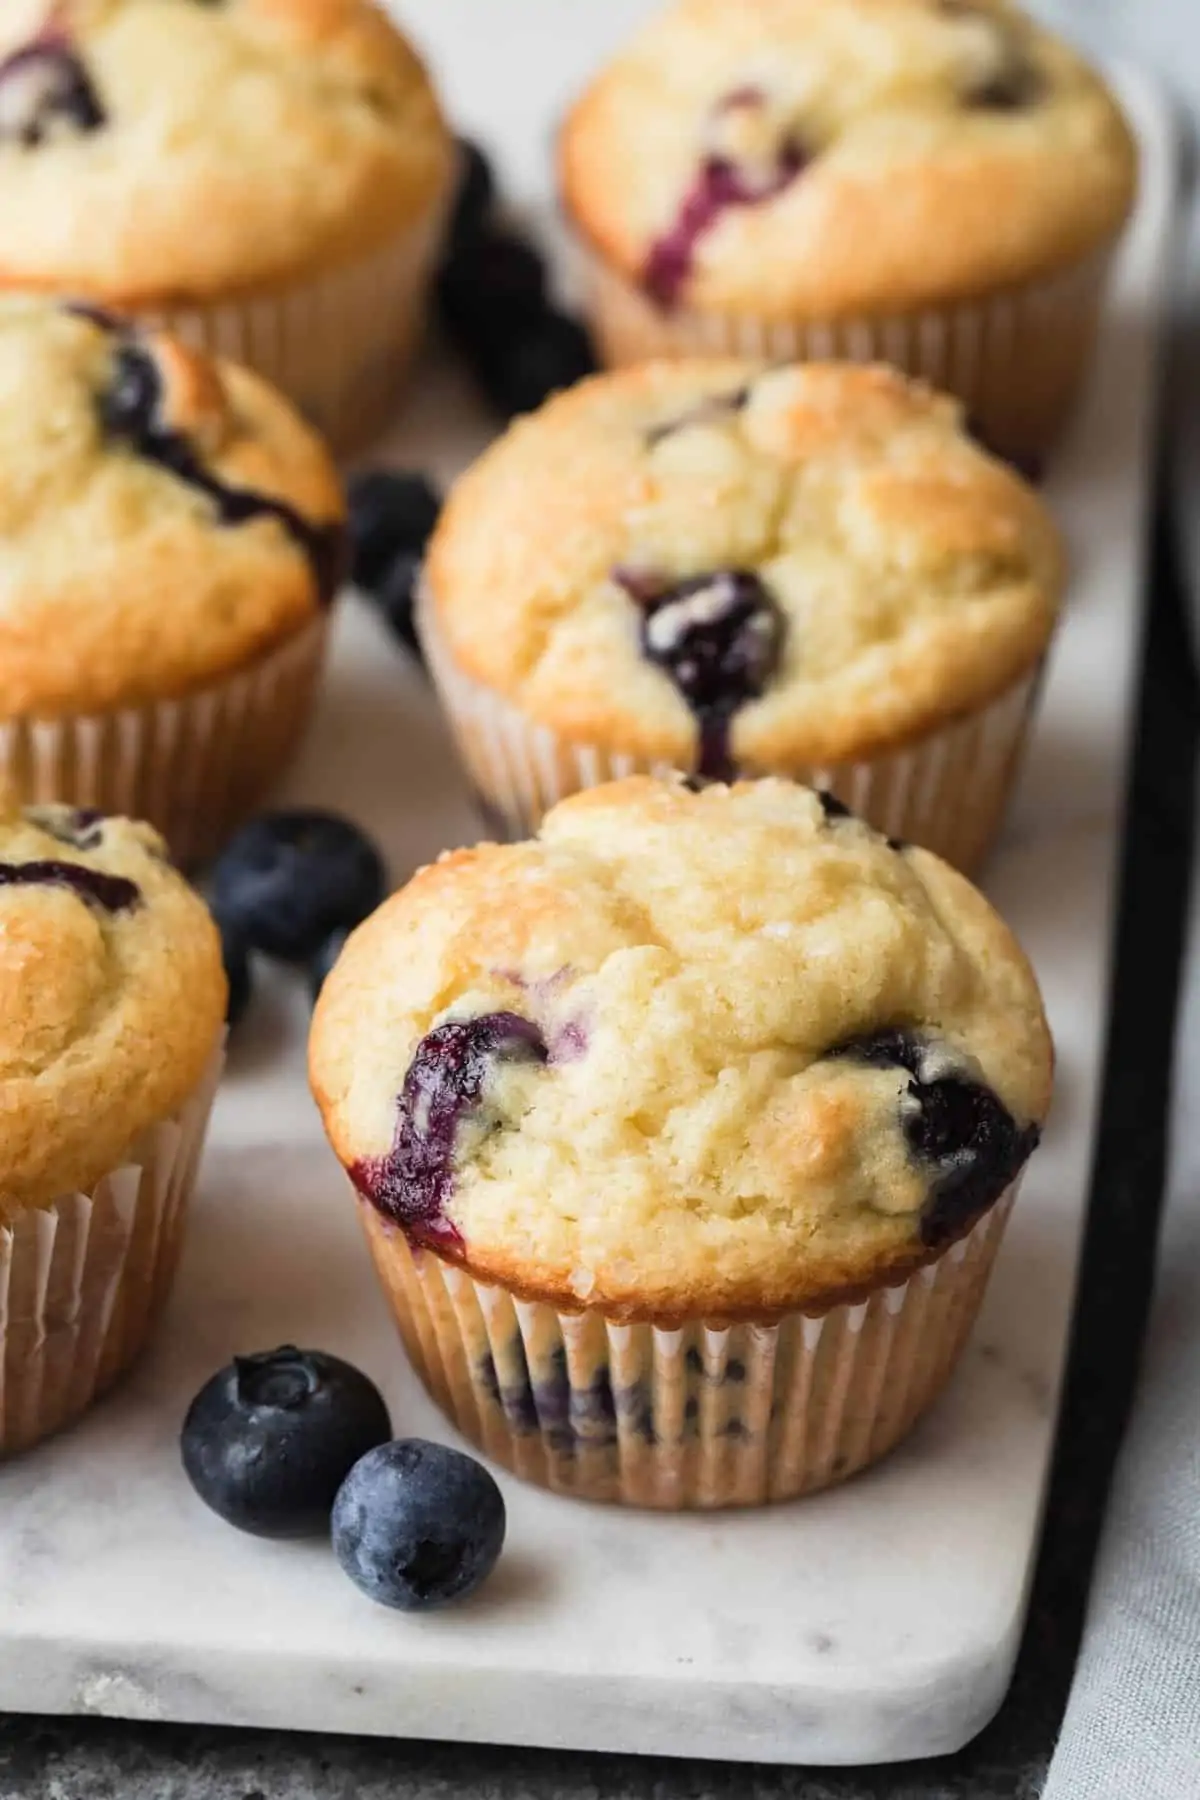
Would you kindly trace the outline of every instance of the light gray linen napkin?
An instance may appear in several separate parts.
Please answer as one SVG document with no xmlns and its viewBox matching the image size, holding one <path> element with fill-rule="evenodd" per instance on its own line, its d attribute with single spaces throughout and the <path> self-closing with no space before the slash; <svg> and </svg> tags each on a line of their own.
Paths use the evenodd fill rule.
<svg viewBox="0 0 1200 1800">
<path fill-rule="evenodd" d="M 1076 1674 L 1042 1800 L 1200 1800 L 1200 883 L 1195 883 L 1181 990 L 1169 1174 L 1158 1274 L 1137 1396 L 1115 1474 Z M 1193 199 L 1186 218 L 1167 392 L 1172 398 L 1168 479 L 1200 647 L 1200 228 Z M 1095 49 L 1124 49 L 1155 65 L 1184 103 L 1193 127 L 1200 118 L 1200 7 L 1188 0 L 1043 0 L 1036 10 Z"/>
</svg>

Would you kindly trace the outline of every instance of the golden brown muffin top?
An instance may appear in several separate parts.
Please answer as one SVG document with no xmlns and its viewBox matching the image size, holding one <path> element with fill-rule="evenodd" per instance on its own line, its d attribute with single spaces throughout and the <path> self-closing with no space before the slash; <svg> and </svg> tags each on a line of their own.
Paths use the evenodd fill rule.
<svg viewBox="0 0 1200 1800">
<path fill-rule="evenodd" d="M 218 932 L 202 900 L 167 862 L 162 841 L 147 826 L 66 807 L 10 811 L 0 796 L 0 1226 L 23 1210 L 90 1187 L 117 1165 L 146 1129 L 171 1115 L 193 1093 L 217 1047 L 224 1020 L 226 989 Z"/>
<path fill-rule="evenodd" d="M 640 777 L 577 795 L 548 814 L 536 841 L 457 852 L 422 872 L 355 933 L 324 988 L 313 1025 L 309 1068 L 328 1134 L 366 1201 L 416 1243 L 529 1296 L 641 1318 L 763 1316 L 897 1278 L 965 1230 L 1000 1195 L 1031 1151 L 1050 1102 L 1053 1053 L 1034 974 L 1004 924 L 969 882 L 927 852 L 897 848 L 815 792 L 775 779 L 691 792 L 681 783 Z"/>
</svg>

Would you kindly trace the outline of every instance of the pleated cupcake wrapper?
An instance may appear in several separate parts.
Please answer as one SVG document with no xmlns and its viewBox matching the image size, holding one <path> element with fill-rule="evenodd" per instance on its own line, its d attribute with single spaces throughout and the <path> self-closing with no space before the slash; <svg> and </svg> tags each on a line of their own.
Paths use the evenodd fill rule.
<svg viewBox="0 0 1200 1800">
<path fill-rule="evenodd" d="M 147 1131 L 126 1160 L 87 1192 L 70 1193 L 0 1229 L 0 1457 L 20 1451 L 65 1426 L 114 1383 L 140 1353 L 169 1293 L 178 1260 L 188 1202 L 194 1187 L 205 1131 L 225 1056 L 222 1042 L 192 1096 L 175 1115 Z"/>
<path fill-rule="evenodd" d="M 410 225 L 371 255 L 279 288 L 203 303 L 133 310 L 140 323 L 172 332 L 187 344 L 249 366 L 282 390 L 340 454 L 360 449 L 389 426 L 423 326 L 428 290 L 441 242 L 447 206 L 441 201 L 415 225 Z"/>
<path fill-rule="evenodd" d="M 586 308 L 603 360 L 610 366 L 686 356 L 735 355 L 775 362 L 830 360 L 888 363 L 961 399 L 973 429 L 991 448 L 1020 459 L 1040 459 L 1050 450 L 1066 422 L 1087 373 L 1113 245 L 1049 277 L 958 304 L 896 313 L 816 320 L 768 319 L 658 307 L 642 289 L 581 243 L 578 260 Z"/>
<path fill-rule="evenodd" d="M 359 1201 L 366 1236 L 410 1359 L 434 1400 L 467 1438 L 494 1460 L 531 1482 L 577 1498 L 667 1509 L 750 1506 L 797 1497 L 844 1480 L 892 1450 L 936 1398 L 959 1358 L 979 1307 L 1018 1184 L 1014 1184 L 972 1230 L 904 1282 L 814 1316 L 798 1311 L 768 1324 L 657 1326 L 614 1322 L 595 1312 L 562 1313 L 474 1279 L 429 1251 L 412 1251 L 401 1232 Z"/>
<path fill-rule="evenodd" d="M 902 750 L 855 762 L 744 768 L 747 775 L 778 774 L 833 793 L 860 816 L 891 837 L 923 845 L 968 872 L 980 863 L 1000 826 L 1035 707 L 1040 676 L 1038 668 L 982 709 L 914 741 Z M 489 830 L 506 839 L 530 836 L 546 810 L 573 793 L 637 773 L 660 775 L 671 773 L 671 765 L 572 740 L 542 725 L 465 673 L 446 644 L 427 593 L 420 594 L 417 620 L 426 657 Z"/>
<path fill-rule="evenodd" d="M 24 804 L 64 803 L 147 820 L 167 837 L 176 860 L 185 865 L 210 857 L 267 793 L 290 760 L 311 714 L 328 637 L 329 614 L 323 613 L 274 650 L 247 667 L 187 696 L 101 714 L 0 720 L 0 788 L 7 783 Z"/>
</svg>

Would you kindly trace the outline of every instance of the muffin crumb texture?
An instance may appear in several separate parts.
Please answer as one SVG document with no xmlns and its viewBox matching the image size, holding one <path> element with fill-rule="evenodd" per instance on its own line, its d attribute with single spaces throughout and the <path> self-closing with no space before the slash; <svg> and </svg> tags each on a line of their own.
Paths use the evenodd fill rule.
<svg viewBox="0 0 1200 1800">
<path fill-rule="evenodd" d="M 201 899 L 167 863 L 163 843 L 149 827 L 67 806 L 10 811 L 0 802 L 0 1228 L 26 1210 L 90 1186 L 118 1164 L 146 1129 L 172 1114 L 194 1092 L 219 1041 L 226 996 L 217 931 Z"/>
<path fill-rule="evenodd" d="M 430 613 L 455 662 L 472 678 L 566 738 L 726 779 L 734 772 L 788 772 L 886 753 L 990 702 L 1034 669 L 1054 628 L 1062 581 L 1062 555 L 1053 522 L 1032 489 L 967 436 L 954 403 L 884 368 L 818 363 L 772 370 L 725 359 L 656 364 L 589 380 L 508 431 L 455 486 L 432 541 L 427 567 Z"/>
<path fill-rule="evenodd" d="M 355 934 L 321 994 L 310 1053 L 313 1084 L 337 1153 L 387 1228 L 520 1294 L 631 1318 L 767 1318 L 805 1303 L 817 1308 L 904 1274 L 966 1231 L 1008 1186 L 1034 1146 L 1050 1100 L 1052 1051 L 1034 976 L 1005 927 L 967 881 L 927 853 L 897 848 L 812 792 L 777 780 L 690 792 L 684 784 L 637 778 L 578 796 L 548 814 L 537 841 L 453 853 L 422 872 Z"/>
</svg>

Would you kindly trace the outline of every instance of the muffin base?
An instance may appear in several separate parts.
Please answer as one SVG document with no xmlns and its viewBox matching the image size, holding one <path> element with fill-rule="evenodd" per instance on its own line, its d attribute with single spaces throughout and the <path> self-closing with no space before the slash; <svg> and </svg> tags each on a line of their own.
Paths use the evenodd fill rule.
<svg viewBox="0 0 1200 1800">
<path fill-rule="evenodd" d="M 744 776 L 777 774 L 835 794 L 853 811 L 888 836 L 925 847 L 968 873 L 980 864 L 1000 827 L 1038 698 L 1040 666 L 985 707 L 909 743 L 901 749 L 869 759 L 826 765 L 796 763 L 766 768 L 743 766 Z M 462 670 L 438 629 L 427 593 L 421 593 L 417 622 L 425 655 L 488 828 L 502 838 L 517 840 L 532 835 L 545 812 L 572 793 L 635 774 L 666 775 L 674 765 L 575 741 L 537 722 Z"/>
<path fill-rule="evenodd" d="M 945 1386 L 972 1327 L 1016 1191 L 1016 1183 L 970 1231 L 900 1285 L 879 1287 L 861 1300 L 814 1315 L 799 1310 L 769 1322 L 713 1326 L 700 1321 L 678 1328 L 612 1321 L 593 1311 L 566 1313 L 481 1282 L 430 1252 L 416 1250 L 366 1202 L 358 1201 L 366 1238 L 410 1360 L 434 1400 L 470 1441 L 521 1478 L 576 1498 L 671 1510 L 755 1506 L 798 1497 L 846 1479 L 886 1454 L 905 1436 Z"/>
<path fill-rule="evenodd" d="M 1081 389 L 1092 355 L 1113 245 L 1051 276 L 968 302 L 893 314 L 821 319 L 771 319 L 658 307 L 642 289 L 581 243 L 579 257 L 585 308 L 602 360 L 611 368 L 655 359 L 734 354 L 774 362 L 837 360 L 887 363 L 961 399 L 972 431 L 990 448 L 1019 462 L 1039 463 L 1061 435 Z"/>
<path fill-rule="evenodd" d="M 139 323 L 171 332 L 192 346 L 251 367 L 284 392 L 341 455 L 366 447 L 390 425 L 422 331 L 428 290 L 441 244 L 447 203 L 440 199 L 436 207 L 368 256 L 289 284 L 201 304 L 125 308 Z"/>
<path fill-rule="evenodd" d="M 166 837 L 176 860 L 186 867 L 211 856 L 263 798 L 291 759 L 311 714 L 326 649 L 330 617 L 325 611 L 278 647 L 248 667 L 183 697 L 95 715 L 0 720 L 0 786 L 8 786 L 21 804 L 64 803 L 150 821 Z"/>
<path fill-rule="evenodd" d="M 123 1163 L 86 1192 L 76 1192 L 19 1216 L 12 1225 L 0 1229 L 0 1457 L 23 1450 L 65 1426 L 105 1392 L 140 1354 L 167 1299 L 178 1262 L 188 1204 L 195 1182 L 205 1131 L 224 1060 L 223 1042 L 214 1054 L 197 1089 L 176 1114 L 145 1132 Z"/>
</svg>

